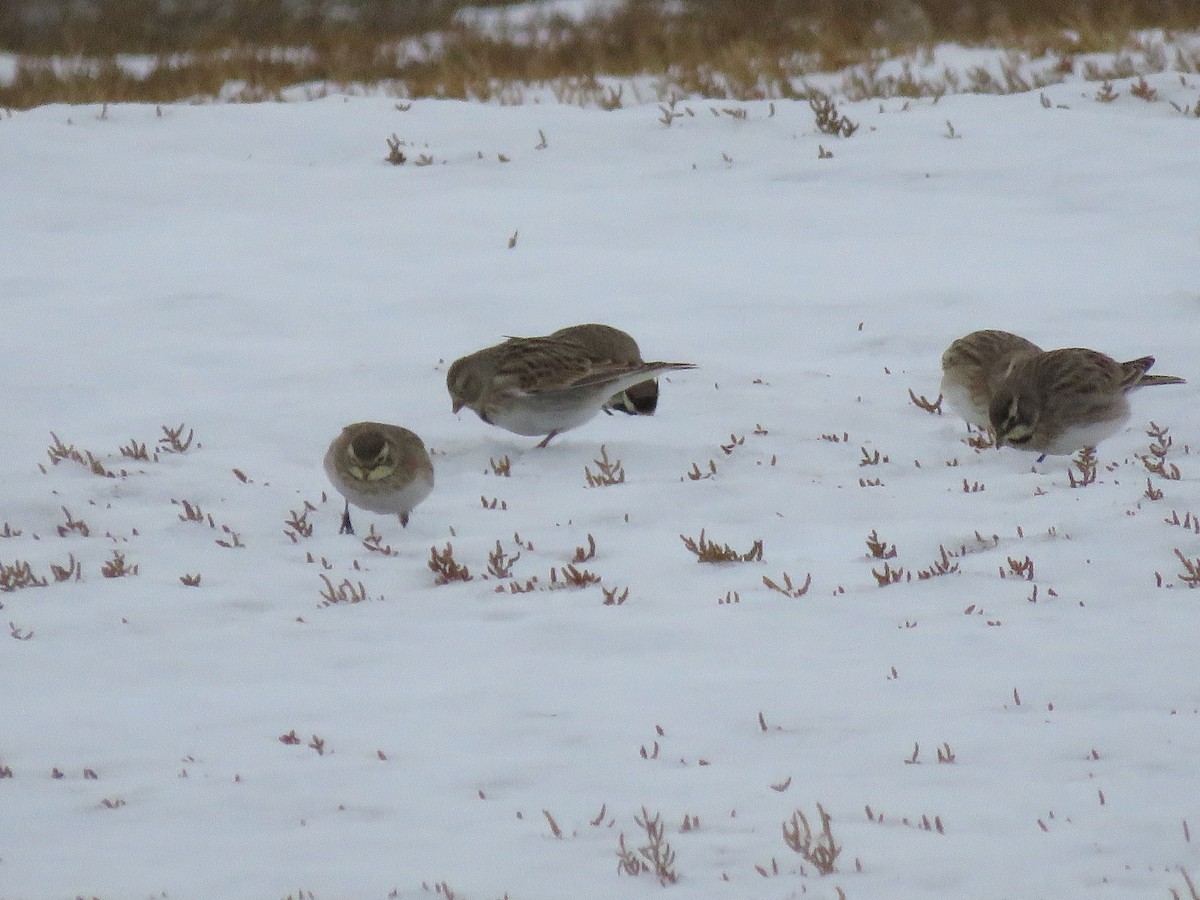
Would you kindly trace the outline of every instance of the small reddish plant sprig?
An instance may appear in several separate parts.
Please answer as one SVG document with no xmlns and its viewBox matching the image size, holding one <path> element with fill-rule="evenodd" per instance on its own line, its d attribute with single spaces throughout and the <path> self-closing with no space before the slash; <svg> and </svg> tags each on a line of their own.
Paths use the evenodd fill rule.
<svg viewBox="0 0 1200 900">
<path fill-rule="evenodd" d="M 114 549 L 112 558 L 101 565 L 101 574 L 106 578 L 116 578 L 138 575 L 139 565 L 130 565 L 126 562 L 125 555 Z"/>
<path fill-rule="evenodd" d="M 586 548 L 582 546 L 576 547 L 575 553 L 572 562 L 577 564 L 589 561 L 595 558 L 596 554 L 596 545 L 595 540 L 592 534 L 588 533 L 587 538 L 588 544 Z"/>
<path fill-rule="evenodd" d="M 500 477 L 511 477 L 511 459 L 506 455 L 499 460 L 493 458 L 489 458 L 490 471 L 494 475 Z M 487 470 L 483 473 L 487 475 Z"/>
<path fill-rule="evenodd" d="M 1178 888 L 1171 887 L 1170 892 L 1173 900 L 1200 900 L 1200 891 L 1187 870 L 1180 866 L 1179 871 L 1185 882 L 1188 892 L 1186 899 Z"/>
<path fill-rule="evenodd" d="M 931 414 L 942 415 L 942 408 L 943 396 L 940 392 L 935 401 L 930 401 L 923 395 L 918 395 L 910 388 L 908 392 L 911 402 L 920 409 Z"/>
<path fill-rule="evenodd" d="M 82 570 L 81 563 L 70 553 L 68 561 L 65 565 L 51 564 L 50 566 L 51 572 L 56 582 L 62 582 L 70 580 L 81 581 L 81 574 Z"/>
<path fill-rule="evenodd" d="M 665 838 L 665 826 L 659 813 L 652 815 L 643 805 L 640 817 L 635 816 L 635 823 L 646 833 L 646 844 L 638 848 L 636 852 L 628 850 L 625 845 L 623 832 L 619 836 L 619 848 L 617 853 L 619 861 L 618 872 L 635 876 L 645 872 L 652 874 L 663 887 L 676 883 L 679 877 L 675 867 L 675 852 Z"/>
<path fill-rule="evenodd" d="M 1034 563 L 1028 555 L 1022 560 L 1018 560 L 1012 557 L 1008 557 L 1007 561 L 1008 565 L 1008 569 L 1007 573 L 1003 566 L 999 567 L 1000 577 L 1006 578 L 1011 576 L 1031 582 L 1034 580 Z"/>
<path fill-rule="evenodd" d="M 427 566 L 434 572 L 434 579 L 435 585 L 442 586 L 454 581 L 468 581 L 472 579 L 467 566 L 459 564 L 455 559 L 452 545 L 448 541 L 444 550 L 440 551 L 435 547 L 431 547 L 431 556 Z"/>
<path fill-rule="evenodd" d="M 889 562 L 885 561 L 882 572 L 872 568 L 872 574 L 876 581 L 879 587 L 886 587 L 897 583 L 906 579 L 911 581 L 911 573 L 907 573 L 902 566 L 892 570 Z"/>
<path fill-rule="evenodd" d="M 301 510 L 290 510 L 290 517 L 284 521 L 284 533 L 293 543 L 297 543 L 300 538 L 308 538 L 312 536 L 314 529 L 313 524 L 308 521 L 308 513 L 316 511 L 316 507 L 306 500 Z"/>
<path fill-rule="evenodd" d="M 624 604 L 629 596 L 629 587 L 623 589 L 616 587 L 607 588 L 601 587 L 604 598 L 603 605 L 610 606 L 619 606 Z"/>
<path fill-rule="evenodd" d="M 407 162 L 407 157 L 400 148 L 405 142 L 394 133 L 386 139 L 389 150 L 387 156 L 383 159 L 392 165 L 399 166 Z"/>
<path fill-rule="evenodd" d="M 1200 517 L 1193 515 L 1190 511 L 1186 511 L 1183 519 L 1179 518 L 1177 511 L 1172 510 L 1172 516 L 1164 518 L 1164 522 L 1169 525 L 1178 526 L 1190 530 L 1195 534 L 1200 534 Z"/>
<path fill-rule="evenodd" d="M 708 472 L 702 472 L 697 463 L 693 462 L 692 469 L 685 473 L 686 478 L 693 481 L 705 480 L 713 478 L 717 473 L 716 461 L 710 459 L 708 465 Z"/>
<path fill-rule="evenodd" d="M 194 429 L 187 429 L 187 437 L 183 436 L 184 429 L 188 426 L 182 422 L 178 427 L 162 426 L 163 436 L 158 440 L 160 451 L 166 453 L 180 454 L 185 452 L 191 447 L 194 437 Z"/>
<path fill-rule="evenodd" d="M 597 467 L 597 473 L 593 474 L 589 466 L 585 466 L 585 480 L 588 487 L 611 486 L 625 482 L 625 472 L 620 460 L 610 460 L 607 454 L 606 445 L 600 445 L 600 457 L 592 460 Z"/>
<path fill-rule="evenodd" d="M 1168 101 L 1173 108 L 1178 112 L 1186 116 L 1200 119 L 1200 99 L 1199 97 L 1194 105 L 1180 105 L 1174 101 Z"/>
<path fill-rule="evenodd" d="M 233 530 L 227 525 L 222 525 L 221 529 L 228 537 L 224 539 L 216 539 L 215 543 L 219 546 L 229 549 L 238 548 L 245 548 L 246 545 L 241 541 L 239 533 Z"/>
<path fill-rule="evenodd" d="M 995 447 L 995 442 L 994 435 L 988 430 L 974 430 L 962 441 L 979 453 L 991 449 Z"/>
<path fill-rule="evenodd" d="M 563 832 L 552 814 L 549 810 L 543 809 L 542 812 L 550 828 L 552 835 L 557 839 L 561 840 L 563 837 Z"/>
<path fill-rule="evenodd" d="M 685 114 L 681 112 L 674 112 L 679 98 L 673 94 L 664 103 L 659 105 L 661 115 L 658 120 L 669 128 L 676 118 L 682 118 Z"/>
<path fill-rule="evenodd" d="M 600 576 L 593 573 L 586 569 L 579 569 L 573 565 L 568 565 L 561 568 L 552 567 L 550 571 L 550 579 L 548 589 L 552 590 L 562 587 L 572 587 L 579 588 L 598 583 L 602 580 Z M 560 582 L 559 578 L 560 571 L 562 576 Z"/>
<path fill-rule="evenodd" d="M 788 847 L 813 866 L 822 877 L 837 871 L 836 862 L 843 848 L 837 844 L 831 830 L 831 817 L 818 802 L 817 809 L 821 822 L 820 832 L 814 833 L 804 813 L 797 809 L 789 821 L 785 821 L 782 826 L 783 838 Z"/>
<path fill-rule="evenodd" d="M 1111 103 L 1120 96 L 1119 92 L 1114 91 L 1112 82 L 1109 80 L 1104 80 L 1100 89 L 1096 92 L 1095 96 L 1096 102 L 1107 103 Z"/>
<path fill-rule="evenodd" d="M 1097 471 L 1097 461 L 1095 448 L 1085 448 L 1077 453 L 1072 461 L 1073 469 L 1068 469 L 1069 483 L 1071 488 L 1082 488 L 1095 483 Z M 1079 479 L 1075 475 L 1075 471 L 1079 471 Z"/>
<path fill-rule="evenodd" d="M 697 561 L 703 563 L 750 562 L 762 561 L 764 547 L 761 539 L 755 541 L 749 550 L 744 553 L 739 553 L 731 548 L 728 544 L 719 544 L 706 538 L 705 530 L 702 529 L 698 539 L 694 539 L 681 534 L 680 538 L 686 548 L 697 557 Z"/>
<path fill-rule="evenodd" d="M 497 539 L 494 551 L 489 552 L 488 561 L 488 572 L 492 577 L 504 579 L 512 577 L 512 566 L 522 557 L 519 551 L 514 555 L 509 555 L 503 550 L 501 542 Z"/>
<path fill-rule="evenodd" d="M 944 545 L 939 545 L 939 557 L 932 562 L 928 568 L 917 572 L 918 580 L 928 580 L 932 578 L 958 572 L 960 568 L 958 562 L 952 562 L 952 558 L 958 556 L 947 551 Z"/>
<path fill-rule="evenodd" d="M 931 819 L 928 814 L 922 814 L 920 820 L 913 821 L 908 817 L 902 817 L 896 820 L 888 820 L 882 811 L 876 812 L 867 804 L 865 811 L 868 821 L 881 825 L 887 825 L 895 823 L 903 826 L 940 834 L 945 834 L 944 825 L 940 815 L 934 815 Z"/>
<path fill-rule="evenodd" d="M 196 587 L 200 586 L 201 580 L 201 576 L 200 572 L 195 574 L 185 574 L 180 576 L 180 581 L 183 585 L 191 587 Z"/>
<path fill-rule="evenodd" d="M 83 537 L 88 537 L 90 534 L 90 530 L 86 523 L 81 520 L 76 520 L 65 506 L 60 509 L 62 509 L 66 519 L 64 524 L 57 526 L 57 531 L 60 537 L 64 537 L 69 534 L 76 533 Z"/>
<path fill-rule="evenodd" d="M 180 522 L 203 522 L 207 520 L 211 528 L 216 526 L 210 514 L 206 516 L 199 504 L 194 504 L 186 500 L 180 501 L 172 498 L 172 504 L 183 505 L 183 512 L 178 515 Z"/>
<path fill-rule="evenodd" d="M 1184 572 L 1180 573 L 1178 577 L 1190 588 L 1195 588 L 1200 587 L 1200 558 L 1194 561 L 1185 556 L 1180 549 L 1175 548 L 1173 552 L 1180 561 L 1184 568 Z"/>
<path fill-rule="evenodd" d="M 794 585 L 790 576 L 786 571 L 783 574 L 783 585 L 781 586 L 765 575 L 762 580 L 765 586 L 790 598 L 798 598 L 804 596 L 808 591 L 811 586 L 812 580 L 811 573 L 808 573 L 803 584 L 798 587 Z"/>
<path fill-rule="evenodd" d="M 368 594 L 362 582 L 352 583 L 348 578 L 343 580 L 340 584 L 335 586 L 329 577 L 323 573 L 319 575 L 326 587 L 320 591 L 322 601 L 320 605 L 324 607 L 340 604 L 357 604 L 371 599 Z M 383 600 L 382 596 L 378 599 Z"/>
<path fill-rule="evenodd" d="M 1169 435 L 1169 428 L 1159 426 L 1152 421 L 1146 433 L 1151 439 L 1147 454 L 1139 456 L 1145 466 L 1146 470 L 1167 480 L 1178 481 L 1181 477 L 1180 471 L 1175 464 L 1167 462 L 1167 456 L 1173 444 L 1173 440 Z"/>
<path fill-rule="evenodd" d="M 730 443 L 720 445 L 720 448 L 726 456 L 731 455 L 736 448 L 744 445 L 745 440 L 745 436 L 737 436 L 731 433 L 730 438 Z"/>
<path fill-rule="evenodd" d="M 122 456 L 137 461 L 150 461 L 150 457 L 145 442 L 139 444 L 136 439 L 131 438 L 128 445 L 123 445 L 118 448 Z"/>
<path fill-rule="evenodd" d="M 1137 82 L 1130 86 L 1130 94 L 1147 102 L 1152 102 L 1156 100 L 1158 96 L 1158 90 L 1150 86 L 1143 75 L 1139 75 Z"/>
<path fill-rule="evenodd" d="M 105 467 L 98 457 L 89 451 L 80 452 L 72 445 L 67 445 L 62 442 L 55 433 L 51 432 L 53 443 L 48 449 L 47 453 L 53 465 L 66 461 L 73 461 L 87 468 L 94 474 L 101 477 L 116 478 L 118 474 Z M 122 470 L 121 475 L 126 475 Z"/>
<path fill-rule="evenodd" d="M 890 461 L 888 456 L 881 454 L 880 450 L 876 450 L 870 454 L 865 447 L 860 447 L 862 457 L 858 463 L 859 467 L 872 466 L 878 465 L 881 463 L 887 463 Z"/>
<path fill-rule="evenodd" d="M 374 523 L 370 523 L 369 531 L 362 541 L 364 548 L 370 552 L 376 553 L 386 557 L 393 557 L 399 555 L 399 551 L 394 550 L 391 545 L 383 543 L 383 537 L 375 530 Z"/>
<path fill-rule="evenodd" d="M 815 124 L 820 133 L 848 138 L 859 128 L 858 124 L 853 122 L 846 116 L 839 114 L 836 104 L 831 97 L 813 88 L 809 93 L 808 102 L 813 113 Z"/>
<path fill-rule="evenodd" d="M 619 835 L 617 855 L 618 859 L 618 873 L 635 877 L 648 870 L 648 865 L 641 858 L 636 851 L 626 846 L 623 831 Z"/>
<path fill-rule="evenodd" d="M 890 545 L 885 541 L 879 538 L 877 530 L 873 529 L 866 539 L 866 543 L 872 558 L 886 560 L 896 558 L 898 550 L 894 544 Z"/>
<path fill-rule="evenodd" d="M 0 592 L 12 592 L 19 589 L 34 587 L 45 587 L 48 583 L 46 579 L 35 575 L 28 561 L 17 560 L 9 564 L 0 563 Z"/>
</svg>

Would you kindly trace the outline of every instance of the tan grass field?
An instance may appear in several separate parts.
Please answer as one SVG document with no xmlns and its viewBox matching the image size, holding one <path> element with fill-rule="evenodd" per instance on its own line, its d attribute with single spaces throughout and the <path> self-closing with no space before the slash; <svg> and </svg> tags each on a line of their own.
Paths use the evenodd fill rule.
<svg viewBox="0 0 1200 900">
<path fill-rule="evenodd" d="M 505 28 L 480 30 L 459 14 L 462 3 L 361 3 L 355 21 L 332 22 L 301 11 L 285 16 L 279 3 L 265 0 L 240 4 L 225 16 L 205 15 L 201 3 L 189 19 L 157 13 L 157 5 L 101 0 L 84 13 L 64 14 L 51 26 L 32 28 L 12 9 L 0 15 L 0 50 L 16 58 L 9 78 L 0 79 L 0 106 L 19 110 L 45 104 L 282 99 L 286 87 L 308 84 L 314 94 L 346 89 L 377 90 L 405 98 L 436 97 L 521 102 L 528 86 L 551 86 L 560 100 L 616 109 L 624 99 L 600 78 L 657 79 L 659 101 L 675 93 L 733 100 L 787 98 L 805 94 L 804 77 L 858 67 L 861 73 L 845 85 L 847 97 L 934 96 L 949 92 L 1008 93 L 1036 88 L 1074 73 L 1094 79 L 1128 77 L 1171 68 L 1186 73 L 1200 71 L 1200 51 L 1154 50 L 1146 36 L 1150 29 L 1160 35 L 1200 30 L 1200 4 L 1171 0 L 1085 0 L 1067 5 L 1015 0 L 978 4 L 933 0 L 861 0 L 854 2 L 779 0 L 748 5 L 728 0 L 693 0 L 667 12 L 662 3 L 637 0 L 598 7 L 582 20 L 559 15 L 524 16 Z M 1003 48 L 1013 54 L 1012 77 L 914 78 L 873 84 L 872 67 L 888 57 L 925 52 L 940 43 Z M 1034 81 L 1018 73 L 1020 60 L 1052 57 L 1055 65 Z M 1118 54 L 1112 71 L 1086 71 L 1086 53 Z M 506 6 L 483 1 L 472 8 Z"/>
</svg>

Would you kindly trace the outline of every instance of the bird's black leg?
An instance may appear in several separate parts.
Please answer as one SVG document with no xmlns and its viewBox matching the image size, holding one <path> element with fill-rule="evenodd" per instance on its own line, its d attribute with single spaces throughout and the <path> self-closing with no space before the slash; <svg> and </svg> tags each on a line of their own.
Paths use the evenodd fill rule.
<svg viewBox="0 0 1200 900">
<path fill-rule="evenodd" d="M 354 530 L 352 526 L 349 511 L 349 504 L 347 499 L 345 506 L 340 528 L 339 530 L 339 534 L 355 534 Z"/>
</svg>

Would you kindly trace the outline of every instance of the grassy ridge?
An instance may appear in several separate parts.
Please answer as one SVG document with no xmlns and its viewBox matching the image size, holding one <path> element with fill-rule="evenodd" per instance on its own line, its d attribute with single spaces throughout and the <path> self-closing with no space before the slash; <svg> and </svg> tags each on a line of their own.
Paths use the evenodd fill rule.
<svg viewBox="0 0 1200 900">
<path fill-rule="evenodd" d="M 241 85 L 236 100 L 272 99 L 285 87 L 301 83 L 384 84 L 401 96 L 493 97 L 510 85 L 567 83 L 582 102 L 607 102 L 596 81 L 599 76 L 666 75 L 683 90 L 734 99 L 790 95 L 806 72 L 838 70 L 876 58 L 881 51 L 898 52 L 947 41 L 968 45 L 987 43 L 1037 55 L 1058 54 L 1067 73 L 1076 53 L 1134 49 L 1136 29 L 1200 30 L 1200 5 L 1190 0 L 1084 0 L 1070 5 L 1018 0 L 970 4 L 948 0 L 767 0 L 754 4 L 717 0 L 695 0 L 670 13 L 656 0 L 632 0 L 579 23 L 552 17 L 498 34 L 485 34 L 453 18 L 462 2 L 362 2 L 354 19 L 333 22 L 302 5 L 285 7 L 282 0 L 257 0 L 224 6 L 220 15 L 198 3 L 168 17 L 157 13 L 158 0 L 102 0 L 89 17 L 64 15 L 55 28 L 25 28 L 10 8 L 0 19 L 0 48 L 23 54 L 14 80 L 0 87 L 0 105 L 21 109 L 50 102 L 158 102 L 218 96 L 231 82 Z M 116 53 L 140 53 L 157 57 L 149 73 L 132 73 L 115 61 Z M 1198 61 L 1182 57 L 1169 63 L 1193 72 Z"/>
</svg>

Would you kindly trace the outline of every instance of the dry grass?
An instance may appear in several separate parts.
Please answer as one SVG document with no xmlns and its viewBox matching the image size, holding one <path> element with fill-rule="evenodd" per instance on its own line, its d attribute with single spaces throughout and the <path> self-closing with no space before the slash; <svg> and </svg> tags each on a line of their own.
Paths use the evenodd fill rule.
<svg viewBox="0 0 1200 900">
<path fill-rule="evenodd" d="M 831 817 L 818 802 L 817 809 L 821 824 L 819 832 L 814 832 L 803 812 L 797 809 L 789 821 L 785 821 L 782 826 L 783 836 L 786 844 L 803 859 L 813 865 L 819 874 L 824 876 L 837 871 L 836 862 L 842 850 L 835 840 L 831 830 Z"/>
<path fill-rule="evenodd" d="M 553 18 L 527 27 L 488 36 L 451 18 L 460 1 L 395 4 L 364 0 L 355 22 L 324 21 L 311 5 L 281 6 L 277 0 L 256 0 L 209 9 L 204 1 L 187 5 L 187 14 L 165 15 L 122 0 L 75 6 L 53 27 L 24 26 L 16 12 L 0 13 L 0 48 L 23 55 L 13 84 L 0 87 L 0 106 L 23 108 L 48 103 L 158 102 L 219 97 L 229 84 L 240 84 L 232 100 L 275 100 L 288 85 L 312 84 L 317 95 L 331 86 L 378 85 L 398 96 L 521 100 L 524 85 L 550 85 L 560 100 L 612 109 L 622 106 L 622 89 L 600 83 L 600 77 L 646 75 L 663 81 L 660 101 L 676 93 L 735 100 L 808 97 L 804 77 L 813 72 L 859 67 L 844 87 L 847 96 L 934 96 L 953 90 L 1004 92 L 1035 89 L 1072 70 L 1078 53 L 1137 51 L 1136 28 L 1200 29 L 1200 10 L 1191 0 L 1076 0 L 1069 11 L 1033 0 L 999 0 L 986 4 L 964 4 L 955 0 L 872 0 L 851 4 L 820 0 L 744 4 L 726 0 L 666 5 L 650 0 L 635 0 L 579 23 Z M 1018 54 L 1060 56 L 1060 73 L 1034 77 L 1014 64 L 997 77 L 980 69 L 963 80 L 912 75 L 878 77 L 878 61 L 888 55 L 917 51 L 943 41 L 1011 48 Z M 151 71 L 139 77 L 117 65 L 116 53 L 137 53 L 156 57 Z M 1164 50 L 1148 61 L 1152 72 L 1170 65 L 1196 71 L 1200 58 L 1172 58 Z M 1117 78 L 1141 74 L 1131 62 L 1095 76 Z"/>
</svg>

